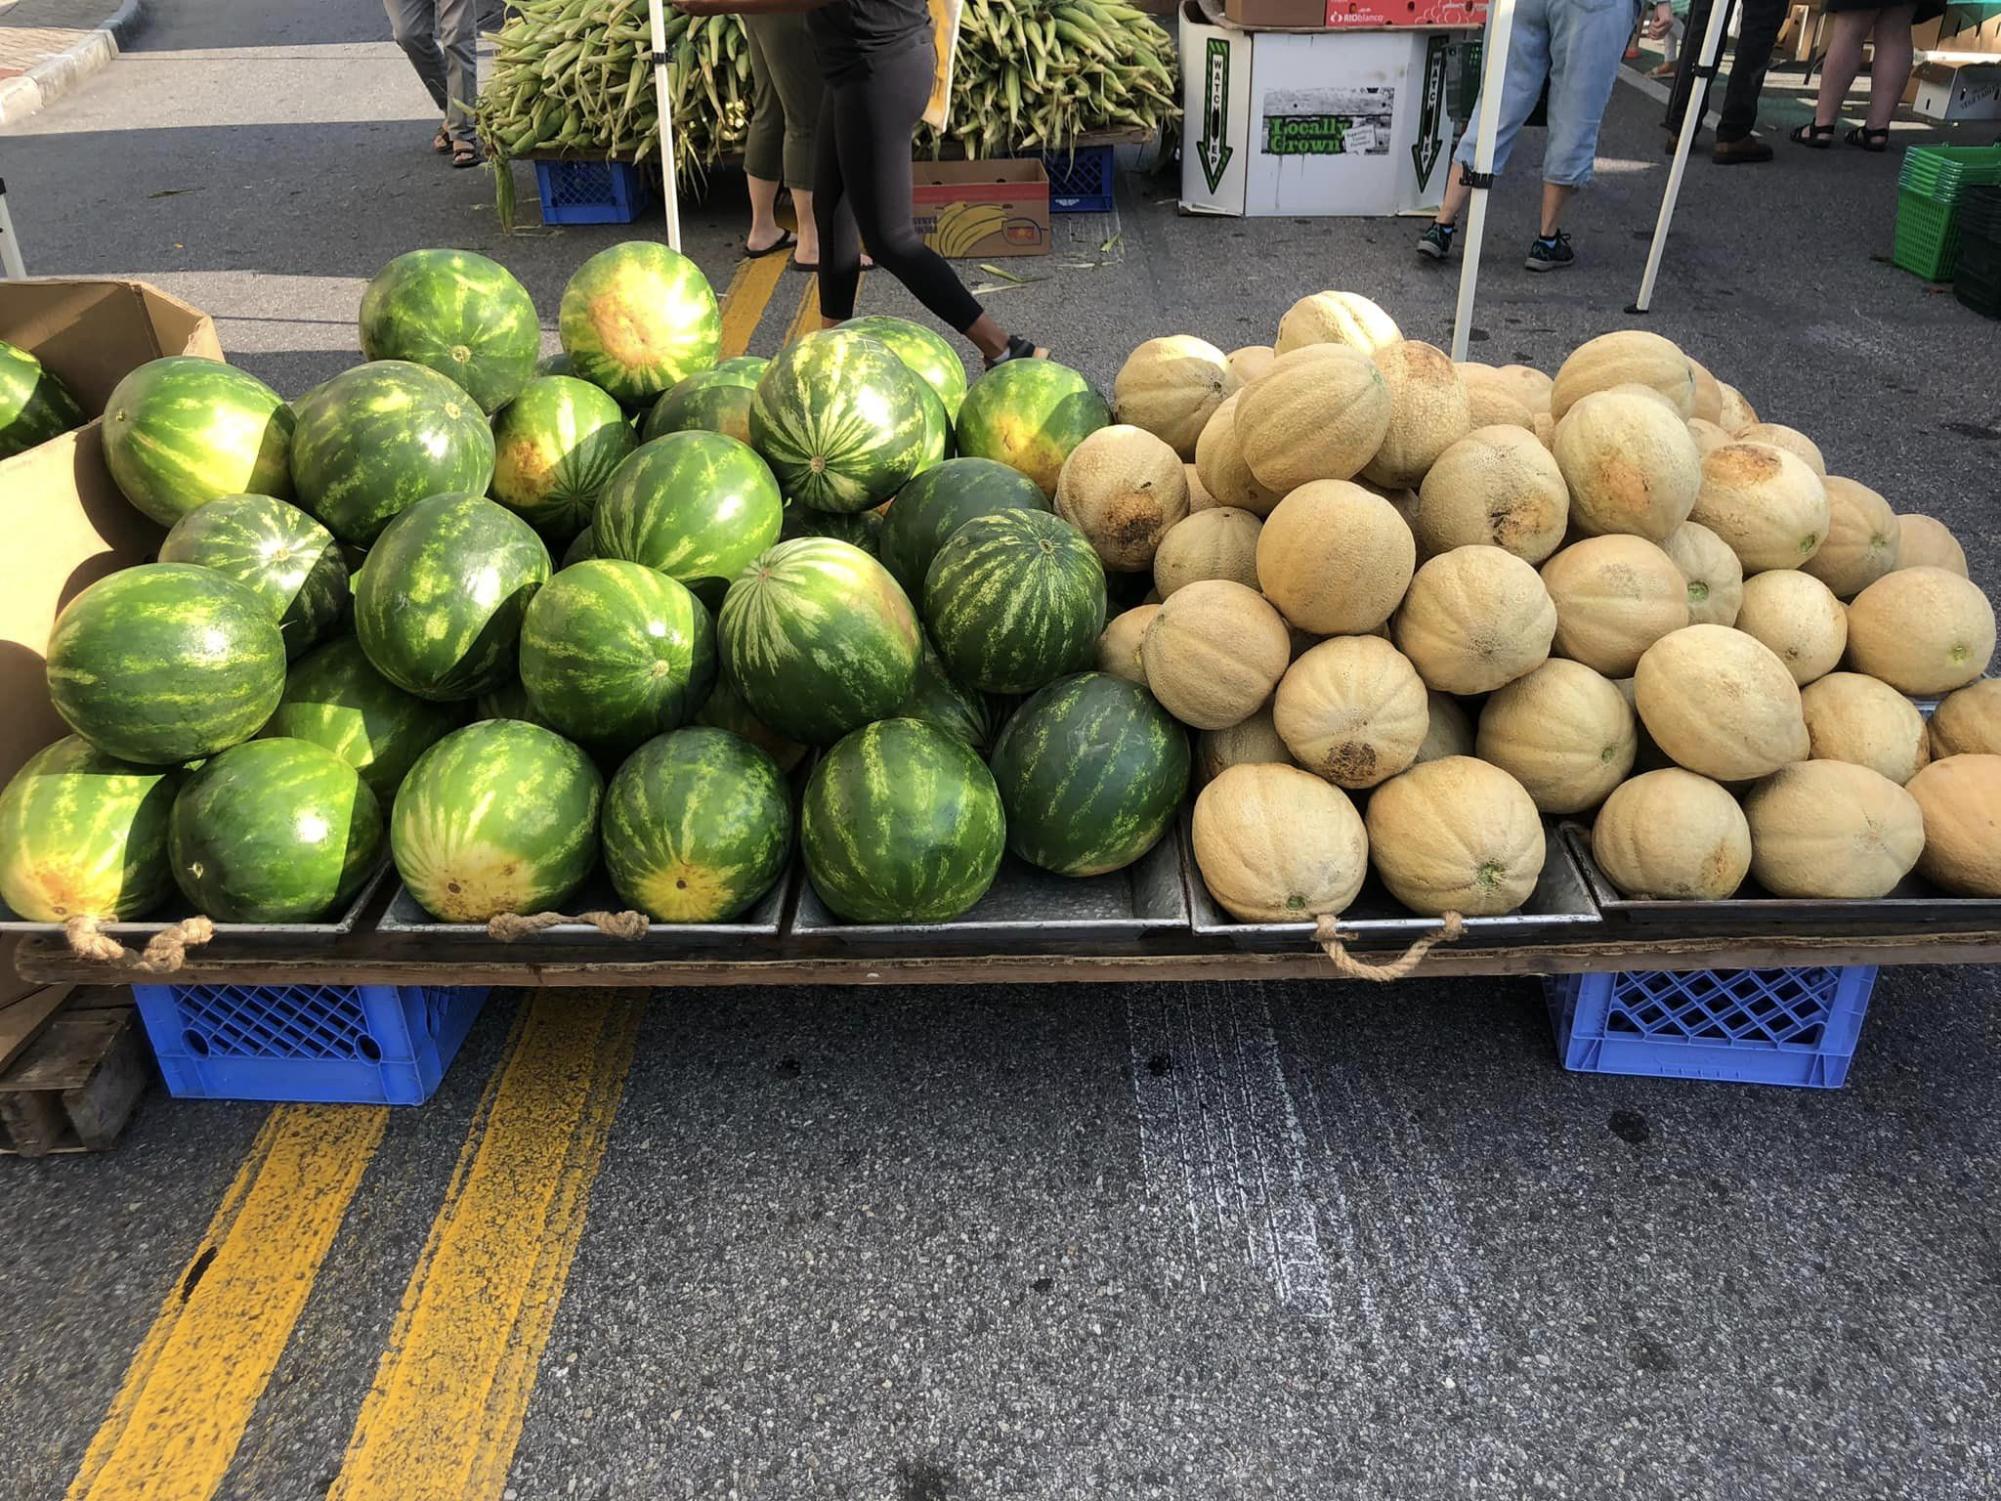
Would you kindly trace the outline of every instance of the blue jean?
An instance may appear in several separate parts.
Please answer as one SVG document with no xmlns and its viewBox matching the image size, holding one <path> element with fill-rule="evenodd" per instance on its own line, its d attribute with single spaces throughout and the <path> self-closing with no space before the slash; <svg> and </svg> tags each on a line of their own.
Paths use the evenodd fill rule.
<svg viewBox="0 0 2001 1501">
<path fill-rule="evenodd" d="M 1545 77 L 1550 87 L 1543 180 L 1576 188 L 1591 181 L 1599 128 L 1638 14 L 1633 0 L 1521 0 L 1515 11 L 1492 162 L 1496 173 L 1504 169 L 1516 137 L 1540 97 Z M 1453 156 L 1471 170 L 1480 105 L 1476 102 L 1468 129 Z"/>
</svg>

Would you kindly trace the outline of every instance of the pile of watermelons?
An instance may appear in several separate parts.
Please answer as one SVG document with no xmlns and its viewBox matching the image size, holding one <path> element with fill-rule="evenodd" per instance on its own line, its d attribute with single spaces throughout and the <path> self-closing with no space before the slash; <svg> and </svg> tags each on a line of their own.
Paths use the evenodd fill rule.
<svg viewBox="0 0 2001 1501">
<path fill-rule="evenodd" d="M 0 895 L 17 915 L 45 921 L 142 917 L 174 894 L 222 922 L 316 921 L 337 912 L 388 853 L 414 896 L 439 919 L 470 922 L 561 906 L 602 864 L 622 901 L 664 923 L 728 921 L 769 891 L 796 848 L 827 906 L 855 921 L 943 921 L 966 911 L 992 882 L 1004 851 L 1065 875 L 1115 871 L 1158 841 L 1187 787 L 1185 734 L 1141 686 L 1088 670 L 1106 613 L 1106 578 L 1092 545 L 1050 510 L 1057 473 L 1070 450 L 1111 418 L 1083 377 L 1052 362 L 1012 361 L 970 387 L 952 346 L 916 324 L 876 317 L 803 338 L 771 359 L 724 359 L 714 293 L 692 262 L 656 243 L 629 243 L 591 257 L 563 292 L 560 357 L 541 363 L 533 302 L 504 267 L 473 253 L 422 250 L 395 259 L 368 286 L 359 315 L 364 362 L 289 402 L 245 372 L 196 358 L 159 359 L 124 379 L 103 414 L 105 461 L 130 503 L 168 529 L 158 558 L 88 586 L 61 611 L 46 652 L 51 698 L 75 734 L 41 751 L 0 794 Z M 819 749 L 802 794 L 786 776 Z"/>
</svg>

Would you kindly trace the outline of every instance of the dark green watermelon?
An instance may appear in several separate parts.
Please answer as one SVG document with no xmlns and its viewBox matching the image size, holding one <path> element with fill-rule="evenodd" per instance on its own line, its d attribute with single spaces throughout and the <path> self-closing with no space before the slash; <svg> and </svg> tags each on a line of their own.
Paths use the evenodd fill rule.
<svg viewBox="0 0 2001 1501">
<path fill-rule="evenodd" d="M 912 693 L 893 717 L 916 719 L 965 744 L 983 757 L 990 751 L 1007 714 L 1004 704 L 992 696 L 964 688 L 953 681 L 927 638 Z"/>
<path fill-rule="evenodd" d="M 878 557 L 884 518 L 878 512 L 840 513 L 818 511 L 794 502 L 784 507 L 780 541 L 805 536 L 822 536 L 844 541 Z"/>
<path fill-rule="evenodd" d="M 946 667 L 959 682 L 992 693 L 1029 693 L 1091 661 L 1105 620 L 1106 594 L 1102 564 L 1089 542 L 1069 524 L 1046 512 L 1013 508 L 973 518 L 959 527 L 934 557 L 924 585 L 924 616 Z"/>
<path fill-rule="evenodd" d="M 1191 761 L 1186 732 L 1143 688 L 1111 674 L 1087 672 L 1059 679 L 1032 696 L 1012 716 L 994 748 L 991 765 L 1007 815 L 1009 849 L 1029 863 L 1065 876 L 1094 876 L 1121 869 L 1147 853 L 1168 829 L 1187 791 Z"/>
<path fill-rule="evenodd" d="M 390 821 L 391 846 L 398 873 L 416 900 L 435 917 L 446 922 L 483 923 L 500 912 L 528 914 L 556 907 L 572 894 L 596 864 L 602 778 L 586 753 L 549 729 L 509 718 L 475 722 L 442 738 L 421 755 L 398 791 Z"/>
<path fill-rule="evenodd" d="M 495 465 L 490 494 L 545 534 L 565 541 L 589 525 L 605 483 L 638 442 L 618 403 L 598 387 L 568 376 L 534 378 L 494 417 Z"/>
<path fill-rule="evenodd" d="M 346 635 L 317 648 L 293 664 L 278 708 L 264 728 L 263 735 L 306 740 L 327 749 L 354 768 L 385 807 L 418 754 L 462 721 L 459 708 L 423 700 L 391 683 L 377 672 L 355 638 Z"/>
<path fill-rule="evenodd" d="M 587 526 L 572 539 L 561 557 L 559 566 L 568 567 L 575 563 L 592 559 L 597 556 L 594 528 Z"/>
<path fill-rule="evenodd" d="M 103 412 L 102 441 L 105 464 L 121 492 L 143 514 L 167 527 L 206 502 L 224 495 L 252 493 L 287 499 L 295 493 L 287 456 L 294 434 L 294 413 L 272 389 L 246 372 L 210 359 L 174 355 L 143 364 L 126 375 L 113 390 Z"/>
<path fill-rule="evenodd" d="M 953 441 L 952 423 L 942 403 L 928 386 L 923 388 L 923 401 L 925 416 L 923 451 L 912 477 L 920 475 L 938 466 L 953 454 Z"/>
<path fill-rule="evenodd" d="M 176 521 L 159 548 L 159 561 L 209 567 L 251 588 L 269 606 L 284 635 L 288 654 L 296 658 L 322 637 L 341 616 L 349 600 L 348 572 L 336 540 L 323 526 L 292 504 L 264 495 L 221 496 Z"/>
<path fill-rule="evenodd" d="M 474 721 L 488 719 L 511 719 L 552 728 L 530 703 L 525 689 L 518 679 L 512 679 L 478 696 L 474 703 L 471 717 Z"/>
<path fill-rule="evenodd" d="M 870 315 L 849 320 L 841 325 L 844 330 L 872 336 L 889 347 L 894 354 L 938 396 L 948 420 L 955 420 L 969 386 L 965 365 L 956 349 L 937 332 L 913 321 L 886 315 Z"/>
<path fill-rule="evenodd" d="M 170 894 L 174 885 L 167 853 L 168 821 L 183 774 L 177 769 L 140 766 L 106 755 L 78 736 L 66 736 L 33 755 L 0 792 L 0 897 L 17 917 L 58 924 L 76 916 L 113 920 L 143 917 Z"/>
<path fill-rule="evenodd" d="M 604 798 L 601 835 L 606 866 L 622 901 L 666 923 L 721 923 L 737 917 L 766 893 L 784 870 L 791 844 L 792 802 L 781 772 L 762 750 L 726 730 L 693 726 L 651 739 L 634 751 L 612 778 Z"/>
<path fill-rule="evenodd" d="M 877 561 L 858 548 L 829 538 L 807 537 L 777 544 L 745 570 L 728 591 L 720 614 L 719 638 L 723 668 L 754 715 L 781 735 L 823 746 L 870 721 L 895 712 L 911 693 L 920 655 L 920 630 L 906 595 Z"/>
<path fill-rule="evenodd" d="M 706 371 L 689 376 L 659 398 L 645 417 L 640 436 L 645 442 L 677 431 L 708 430 L 748 443 L 751 395 L 770 361 L 756 357 L 736 357 Z"/>
<path fill-rule="evenodd" d="M 299 502 L 343 541 L 370 545 L 392 518 L 422 499 L 444 493 L 485 494 L 494 474 L 494 439 L 479 405 L 451 380 L 426 367 L 402 360 L 383 360 L 353 367 L 322 384 L 300 400 L 290 456 Z"/>
<path fill-rule="evenodd" d="M 254 739 L 215 756 L 191 773 L 174 803 L 168 843 L 174 878 L 197 911 L 219 921 L 250 923 L 308 923 L 334 917 L 378 865 L 383 850 L 384 818 L 375 796 L 350 765 L 327 749 L 302 739 Z"/>
<path fill-rule="evenodd" d="M 128 568 L 99 580 L 73 598 L 55 621 L 46 654 L 48 688 L 54 706 L 71 728 L 108 754 L 146 765 L 177 764 L 213 754 L 254 736 L 278 705 L 285 678 L 285 644 L 269 606 L 254 591 L 214 570 L 187 564 L 157 563 Z"/>
<path fill-rule="evenodd" d="M 0 460 L 82 425 L 87 417 L 60 379 L 28 351 L 0 339 Z"/>
<path fill-rule="evenodd" d="M 714 293 L 693 261 L 657 241 L 632 241 L 609 247 L 586 260 L 566 285 L 559 308 L 559 334 L 577 373 L 628 405 L 650 402 L 688 376 L 715 366 L 721 347 L 720 315 Z"/>
<path fill-rule="evenodd" d="M 833 912 L 852 921 L 874 923 L 946 922 L 965 913 L 986 893 L 997 873 L 1005 842 L 1004 814 L 992 775 L 973 750 L 928 725 L 901 718 L 872 723 L 844 737 L 817 765 L 804 792 L 800 827 L 802 856 L 814 889 Z"/>
<path fill-rule="evenodd" d="M 421 501 L 399 514 L 374 546 L 355 587 L 355 625 L 360 644 L 377 670 L 399 688 L 437 702 L 471 699 L 513 677 L 520 624 L 531 599 L 550 576 L 550 559 L 541 538 L 520 517 L 491 501 L 474 494 L 440 494 Z"/>
<path fill-rule="evenodd" d="M 598 556 L 637 562 L 687 584 L 708 578 L 732 579 L 779 538 L 783 502 L 772 472 L 751 448 L 721 434 L 690 430 L 644 443 L 618 467 L 602 492 L 592 529 Z"/>
<path fill-rule="evenodd" d="M 982 457 L 1006 463 L 1034 480 L 1045 495 L 1053 497 L 1062 464 L 1083 439 L 1112 422 L 1108 404 L 1080 373 L 1049 360 L 1024 358 L 1003 362 L 974 382 L 958 412 L 955 430 L 956 449 L 961 456 Z"/>
<path fill-rule="evenodd" d="M 957 527 L 973 517 L 1008 509 L 1051 510 L 1051 501 L 1033 481 L 1009 466 L 988 458 L 950 458 L 905 484 L 888 510 L 880 543 L 881 559 L 912 597 L 921 595 L 932 558 Z"/>
<path fill-rule="evenodd" d="M 485 412 L 492 413 L 514 398 L 533 375 L 540 347 L 540 331 L 533 302 L 519 281 L 498 262 L 466 250 L 430 249 L 407 252 L 392 259 L 367 285 L 360 304 L 359 335 L 365 360 L 409 360 L 444 374 L 469 393 Z"/>
<path fill-rule="evenodd" d="M 838 329 L 809 334 L 776 355 L 756 388 L 750 414 L 752 444 L 770 465 L 786 498 L 821 510 L 857 513 L 887 501 L 919 468 L 926 454 L 926 388 L 885 345 L 867 336 Z"/>
<path fill-rule="evenodd" d="M 574 363 L 568 354 L 560 351 L 543 356 L 536 361 L 533 372 L 535 377 L 558 376 L 576 376 L 577 372 Z"/>
<path fill-rule="evenodd" d="M 698 723 L 726 730 L 748 741 L 769 756 L 782 772 L 791 772 L 806 755 L 807 746 L 776 733 L 754 716 L 726 674 L 719 673 L 708 697 L 696 717 Z"/>
</svg>

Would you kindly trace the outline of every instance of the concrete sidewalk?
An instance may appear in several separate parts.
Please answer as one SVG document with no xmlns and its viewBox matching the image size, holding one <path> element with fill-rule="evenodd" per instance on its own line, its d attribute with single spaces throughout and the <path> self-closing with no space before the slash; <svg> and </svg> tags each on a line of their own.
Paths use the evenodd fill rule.
<svg viewBox="0 0 2001 1501">
<path fill-rule="evenodd" d="M 0 126 L 36 113 L 111 62 L 144 22 L 145 0 L 123 0 L 112 9 L 112 0 L 0 0 Z"/>
</svg>

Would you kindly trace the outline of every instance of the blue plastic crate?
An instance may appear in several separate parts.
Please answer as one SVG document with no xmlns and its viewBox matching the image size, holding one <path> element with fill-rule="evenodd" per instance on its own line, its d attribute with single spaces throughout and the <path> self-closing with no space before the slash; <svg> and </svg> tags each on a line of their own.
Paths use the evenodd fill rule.
<svg viewBox="0 0 2001 1501">
<path fill-rule="evenodd" d="M 1115 165 L 1113 146 L 1081 146 L 1073 152 L 1065 151 L 1046 153 L 1041 157 L 1049 182 L 1050 212 L 1063 213 L 1109 212 L 1114 206 Z"/>
<path fill-rule="evenodd" d="M 623 162 L 536 160 L 535 167 L 543 222 L 548 225 L 631 223 L 655 203 L 661 184 L 657 170 L 649 171 Z"/>
<path fill-rule="evenodd" d="M 1606 973 L 1549 977 L 1544 986 L 1559 1055 L 1566 1069 L 1582 1072 L 1703 1079 L 1833 1089 L 1845 1082 L 1877 973 L 1873 967 L 1726 971 Z"/>
<path fill-rule="evenodd" d="M 212 986 L 134 986 L 136 1002 L 170 1092 L 177 1097 L 305 1102 L 420 1104 L 429 1098 L 463 1042 L 488 993 L 485 987 Z"/>
</svg>

